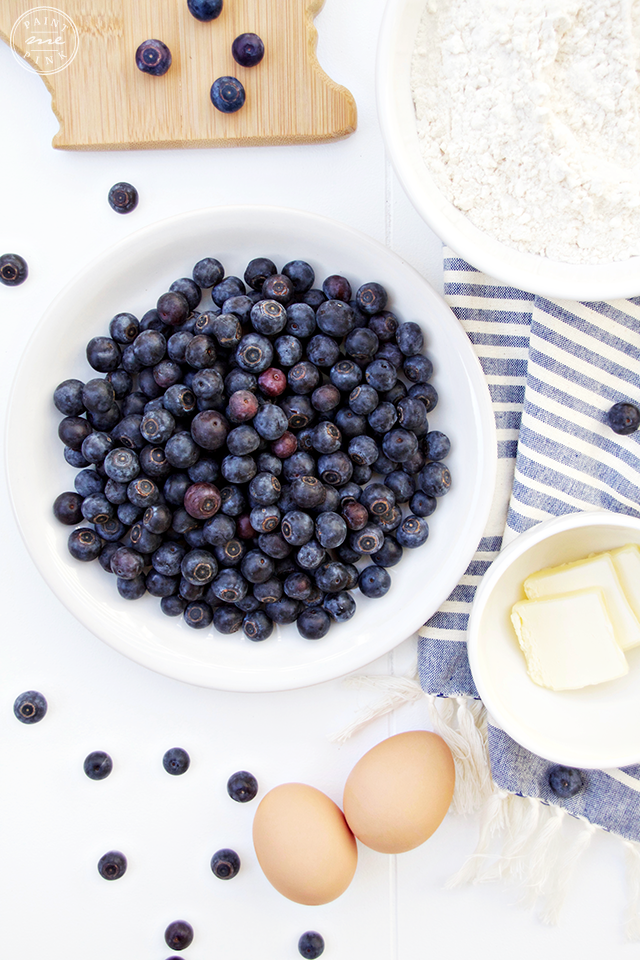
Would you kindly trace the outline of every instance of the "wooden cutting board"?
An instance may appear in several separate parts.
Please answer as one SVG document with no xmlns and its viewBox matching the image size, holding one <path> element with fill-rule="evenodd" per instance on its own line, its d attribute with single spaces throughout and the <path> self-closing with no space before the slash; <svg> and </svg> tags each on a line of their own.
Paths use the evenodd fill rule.
<svg viewBox="0 0 640 960">
<path fill-rule="evenodd" d="M 2 0 L 0 7 L 0 37 L 13 46 L 17 57 L 39 58 L 39 71 L 52 96 L 52 108 L 61 124 L 52 146 L 62 149 L 99 150 L 141 148 L 175 148 L 320 142 L 349 136 L 356 128 L 356 104 L 350 92 L 330 79 L 320 66 L 316 56 L 317 33 L 313 21 L 325 0 L 225 0 L 221 16 L 207 24 L 196 20 L 188 11 L 186 0 L 63 0 L 66 20 L 56 15 L 55 7 L 33 7 L 27 16 L 25 0 Z M 134 53 L 141 42 L 150 38 L 163 40 L 171 50 L 173 64 L 164 76 L 154 77 L 137 70 Z M 234 114 L 223 114 L 213 107 L 210 98 L 210 86 L 218 76 L 236 76 L 246 88 L 246 104 Z M 265 45 L 263 62 L 249 69 L 237 65 L 231 54 L 231 44 L 237 35 L 248 32 L 259 34 Z M 77 54 L 53 73 L 43 73 L 64 49 L 71 50 L 75 39 Z M 16 71 L 25 68 L 16 61 Z"/>
</svg>

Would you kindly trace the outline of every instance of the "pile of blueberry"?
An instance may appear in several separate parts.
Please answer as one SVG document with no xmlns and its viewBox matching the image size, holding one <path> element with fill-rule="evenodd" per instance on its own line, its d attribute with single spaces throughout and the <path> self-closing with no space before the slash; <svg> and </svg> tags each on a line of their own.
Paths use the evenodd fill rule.
<svg viewBox="0 0 640 960">
<path fill-rule="evenodd" d="M 96 560 L 115 577 L 121 597 L 134 600 L 148 593 L 160 599 L 164 614 L 183 617 L 190 626 L 232 634 L 241 628 L 252 641 L 266 640 L 276 624 L 296 623 L 301 636 L 316 640 L 355 613 L 354 587 L 370 598 L 382 597 L 392 584 L 388 569 L 399 562 L 405 548 L 417 548 L 428 539 L 428 518 L 452 482 L 444 460 L 451 446 L 445 433 L 429 430 L 427 416 L 438 402 L 419 324 L 401 321 L 387 309 L 387 293 L 378 282 L 365 283 L 354 293 L 346 277 L 332 274 L 317 289 L 313 267 L 303 260 L 290 261 L 280 271 L 268 257 L 252 259 L 241 278 L 227 275 L 220 261 L 209 257 L 197 262 L 190 278 L 178 278 L 141 319 L 123 312 L 111 319 L 108 336 L 95 336 L 86 347 L 88 363 L 101 377 L 64 380 L 54 391 L 54 404 L 64 416 L 58 428 L 67 462 L 78 469 L 73 490 L 58 495 L 53 508 L 56 518 L 75 528 L 68 539 L 69 552 L 80 561 Z"/>
</svg>

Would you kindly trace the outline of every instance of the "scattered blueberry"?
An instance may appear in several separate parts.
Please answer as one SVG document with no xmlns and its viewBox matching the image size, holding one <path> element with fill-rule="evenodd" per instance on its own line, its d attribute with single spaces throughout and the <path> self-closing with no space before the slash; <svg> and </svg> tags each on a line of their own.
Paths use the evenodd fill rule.
<svg viewBox="0 0 640 960">
<path fill-rule="evenodd" d="M 121 878 L 127 870 L 127 860 L 123 853 L 116 851 L 110 851 L 102 856 L 98 862 L 98 870 L 100 874 L 104 879 L 112 881 Z"/>
<path fill-rule="evenodd" d="M 552 791 L 558 796 L 564 799 L 573 797 L 583 789 L 584 783 L 580 770 L 561 766 L 556 766 L 551 768 L 548 775 L 548 781 Z"/>
<path fill-rule="evenodd" d="M 171 923 L 167 926 L 164 935 L 166 944 L 172 949 L 180 951 L 185 949 L 193 942 L 194 932 L 192 926 L 186 921 L 179 920 Z"/>
<path fill-rule="evenodd" d="M 28 266 L 26 262 L 20 255 L 8 253 L 0 256 L 0 282 L 9 286 L 16 286 L 24 282 L 28 275 Z"/>
<path fill-rule="evenodd" d="M 245 67 L 252 67 L 260 63 L 264 55 L 264 45 L 260 37 L 253 33 L 244 33 L 239 36 L 233 41 L 232 48 L 232 55 L 238 64 Z"/>
<path fill-rule="evenodd" d="M 211 870 L 216 877 L 223 880 L 231 879 L 237 875 L 240 869 L 241 863 L 240 859 L 237 853 L 233 849 L 224 848 L 213 854 L 211 861 Z"/>
<path fill-rule="evenodd" d="M 127 182 L 118 182 L 110 188 L 108 195 L 108 201 L 113 210 L 119 213 L 124 214 L 131 212 L 136 208 L 139 199 L 138 192 L 134 186 Z"/>
<path fill-rule="evenodd" d="M 111 757 L 105 751 L 94 751 L 87 756 L 84 761 L 83 768 L 86 775 L 89 779 L 96 780 L 101 780 L 106 778 L 112 772 L 113 764 Z"/>
<path fill-rule="evenodd" d="M 636 431 L 640 425 L 640 410 L 633 404 L 626 402 L 621 402 L 613 405 L 606 415 L 607 421 L 612 430 L 619 435 L 627 435 Z"/>
<path fill-rule="evenodd" d="M 177 776 L 185 773 L 188 769 L 190 765 L 190 758 L 188 753 L 184 749 L 176 747 L 166 751 L 163 757 L 163 766 L 166 772 L 172 775 Z"/>
<path fill-rule="evenodd" d="M 223 10 L 223 0 L 187 0 L 187 6 L 189 11 L 193 17 L 203 22 L 208 22 L 217 18 Z"/>
<path fill-rule="evenodd" d="M 226 76 L 215 80 L 211 87 L 210 96 L 213 105 L 220 111 L 224 113 L 232 113 L 237 111 L 244 105 L 246 97 L 244 88 L 242 84 L 237 78 Z"/>
<path fill-rule="evenodd" d="M 142 42 L 136 50 L 135 61 L 138 69 L 153 76 L 163 76 L 169 69 L 172 62 L 172 58 L 170 50 L 163 41 L 155 39 L 149 39 Z"/>
<path fill-rule="evenodd" d="M 13 708 L 15 717 L 23 723 L 28 724 L 36 723 L 43 719 L 47 711 L 48 705 L 46 699 L 41 693 L 31 690 L 23 693 L 16 698 Z"/>
<path fill-rule="evenodd" d="M 229 777 L 227 784 L 227 791 L 230 797 L 237 802 L 244 803 L 253 800 L 257 794 L 258 790 L 258 784 L 256 778 L 250 773 L 246 771 L 238 771 Z"/>
<path fill-rule="evenodd" d="M 324 950 L 325 944 L 324 938 L 318 933 L 314 931 L 307 931 L 300 936 L 298 943 L 298 950 L 301 956 L 310 960 L 317 960 L 322 954 Z"/>
</svg>

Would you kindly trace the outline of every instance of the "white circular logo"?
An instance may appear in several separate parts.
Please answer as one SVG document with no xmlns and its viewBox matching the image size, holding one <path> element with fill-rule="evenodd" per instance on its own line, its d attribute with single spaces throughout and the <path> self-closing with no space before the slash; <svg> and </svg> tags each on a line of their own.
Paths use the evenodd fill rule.
<svg viewBox="0 0 640 960">
<path fill-rule="evenodd" d="M 26 11 L 13 25 L 10 36 L 10 45 L 14 55 L 20 64 L 41 74 L 54 74 L 66 68 L 77 54 L 79 42 L 79 32 L 71 17 L 57 8 L 46 6 L 39 6 Z"/>
</svg>

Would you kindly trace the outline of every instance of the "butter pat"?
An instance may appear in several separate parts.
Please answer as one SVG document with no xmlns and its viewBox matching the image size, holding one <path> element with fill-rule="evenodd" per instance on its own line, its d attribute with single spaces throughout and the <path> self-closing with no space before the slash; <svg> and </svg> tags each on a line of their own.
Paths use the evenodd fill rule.
<svg viewBox="0 0 640 960">
<path fill-rule="evenodd" d="M 620 584 L 612 558 L 607 552 L 555 567 L 547 568 L 531 575 L 524 581 L 524 590 L 528 599 L 538 599 L 597 587 L 602 590 L 607 611 L 614 629 L 616 638 L 622 650 L 627 650 L 640 645 L 640 621 L 636 616 Z"/>
<path fill-rule="evenodd" d="M 617 576 L 627 599 L 636 617 L 640 620 L 640 548 L 635 544 L 629 544 L 623 547 L 609 551 Z"/>
<path fill-rule="evenodd" d="M 521 648 L 524 654 L 529 675 L 536 684 L 557 691 L 578 689 L 618 678 L 626 674 L 629 668 L 625 657 L 617 642 L 613 626 L 605 602 L 603 589 L 590 588 L 543 599 L 518 601 L 512 608 L 511 619 Z"/>
</svg>

